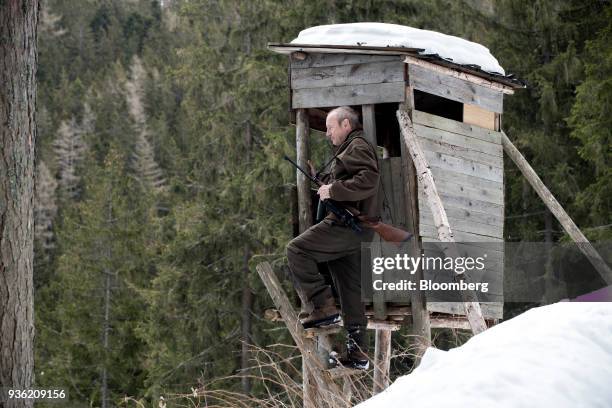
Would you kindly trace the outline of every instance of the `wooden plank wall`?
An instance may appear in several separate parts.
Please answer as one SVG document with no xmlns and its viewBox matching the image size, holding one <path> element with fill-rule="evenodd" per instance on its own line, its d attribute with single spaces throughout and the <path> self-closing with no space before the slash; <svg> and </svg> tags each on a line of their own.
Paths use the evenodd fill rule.
<svg viewBox="0 0 612 408">
<path fill-rule="evenodd" d="M 503 247 L 492 249 L 490 243 L 503 243 L 504 206 L 503 173 L 503 149 L 501 143 L 501 133 L 414 110 L 413 115 L 414 128 L 429 164 L 439 193 L 445 208 L 456 242 L 471 242 L 470 248 L 477 253 L 486 247 L 488 256 L 487 263 L 488 270 L 494 273 L 499 282 L 503 277 Z M 419 188 L 420 233 L 424 242 L 438 242 L 432 214 L 427 207 L 421 185 Z M 463 314 L 460 303 L 437 302 L 435 298 L 429 298 L 428 303 L 428 310 L 438 312 Z M 502 318 L 502 303 L 483 304 L 483 313 L 486 318 Z M 491 293 L 501 297 L 503 293 Z"/>
<path fill-rule="evenodd" d="M 376 55 L 340 54 L 317 54 L 309 53 L 304 60 L 292 59 L 290 65 L 292 94 L 291 99 L 292 109 L 301 108 L 328 107 L 346 105 L 360 105 L 393 102 L 403 102 L 405 98 L 405 65 L 399 56 Z"/>
<path fill-rule="evenodd" d="M 417 65 L 409 64 L 408 74 L 409 78 L 409 85 L 414 88 L 425 92 L 466 104 L 475 105 L 491 112 L 502 113 L 503 109 L 503 93 L 477 84 Z"/>
<path fill-rule="evenodd" d="M 383 204 L 382 218 L 383 222 L 390 224 L 408 231 L 408 221 L 406 212 L 405 195 L 404 189 L 406 184 L 402 175 L 402 157 L 392 157 L 390 158 L 380 159 L 381 167 L 381 178 L 385 200 Z M 394 302 L 397 304 L 410 304 L 406 294 L 398 293 L 394 291 L 384 291 L 384 300 L 387 302 Z M 398 281 L 404 278 L 402 271 L 386 271 L 382 276 L 383 281 Z M 384 248 L 381 256 L 395 256 L 395 249 L 389 253 L 385 253 Z"/>
</svg>

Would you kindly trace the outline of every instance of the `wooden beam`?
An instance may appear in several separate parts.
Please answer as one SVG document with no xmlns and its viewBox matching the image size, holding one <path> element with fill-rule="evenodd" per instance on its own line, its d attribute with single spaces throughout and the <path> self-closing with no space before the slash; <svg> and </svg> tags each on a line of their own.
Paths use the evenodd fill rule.
<svg viewBox="0 0 612 408">
<path fill-rule="evenodd" d="M 393 61 L 402 63 L 402 58 L 398 55 L 372 55 L 337 53 L 322 53 L 308 52 L 306 58 L 302 60 L 291 59 L 290 63 L 292 68 L 300 69 L 305 68 L 324 67 L 328 67 L 359 64 L 368 63 L 376 63 Z"/>
<path fill-rule="evenodd" d="M 315 373 L 307 359 L 302 358 L 302 384 L 303 406 L 305 408 L 317 408 L 317 390 L 315 377 Z"/>
<path fill-rule="evenodd" d="M 384 62 L 376 62 L 325 67 L 299 68 L 292 65 L 291 74 L 291 89 L 302 89 L 345 86 L 357 85 L 391 83 L 403 82 L 403 72 L 405 65 L 400 61 L 388 61 Z"/>
<path fill-rule="evenodd" d="M 495 90 L 509 95 L 514 94 L 514 90 L 511 88 L 501 84 L 467 73 L 448 68 L 410 56 L 405 56 L 404 62 L 416 65 L 436 71 L 443 74 L 451 76 L 482 86 L 488 87 Z"/>
<path fill-rule="evenodd" d="M 375 113 L 375 105 L 371 104 L 362 105 L 362 111 L 363 133 L 365 138 L 376 148 L 377 144 L 376 126 Z"/>
<path fill-rule="evenodd" d="M 310 186 L 310 180 L 298 170 L 296 170 L 297 180 L 298 199 L 299 221 L 299 225 L 300 233 L 303 232 L 311 226 L 313 221 L 312 214 L 312 208 Z M 309 135 L 310 131 L 308 117 L 307 113 L 305 109 L 298 109 L 296 119 L 296 144 L 297 164 L 304 169 L 308 169 L 307 161 L 309 158 Z"/>
<path fill-rule="evenodd" d="M 340 54 L 344 53 L 351 54 L 376 55 L 388 55 L 399 56 L 403 54 L 420 51 L 422 49 L 398 47 L 388 47 L 368 46 L 368 47 L 356 45 L 328 45 L 322 44 L 318 45 L 306 44 L 297 44 L 293 43 L 289 44 L 273 43 L 268 43 L 268 49 L 283 54 L 289 54 L 296 51 L 301 51 L 309 53 L 329 53 Z"/>
<path fill-rule="evenodd" d="M 470 330 L 470 326 L 468 321 L 464 318 L 440 317 L 432 317 L 431 323 L 433 328 L 444 328 L 457 329 Z"/>
<path fill-rule="evenodd" d="M 341 379 L 343 379 L 343 387 L 342 389 L 343 395 L 345 399 L 349 404 L 350 405 L 353 393 L 353 382 L 350 376 L 345 376 Z M 355 373 L 356 376 L 359 373 Z"/>
<path fill-rule="evenodd" d="M 408 113 L 402 104 L 396 114 L 405 145 L 411 157 L 416 169 L 418 180 L 423 186 L 423 190 L 427 199 L 427 203 L 432 213 L 440 241 L 451 244 L 443 248 L 446 256 L 456 257 L 458 252 L 454 245 L 454 240 L 447 216 L 436 188 L 431 171 L 419 144 Z M 475 335 L 487 329 L 479 304 L 474 293 L 463 291 L 462 295 L 464 299 L 464 309 L 470 323 L 471 329 Z M 460 274 L 455 274 L 454 278 L 459 281 L 463 279 Z"/>
<path fill-rule="evenodd" d="M 313 222 L 311 193 L 310 188 L 310 180 L 303 174 L 296 169 L 296 178 L 299 233 L 303 232 L 311 226 Z M 298 109 L 296 113 L 296 160 L 299 166 L 304 169 L 308 169 L 307 161 L 309 158 L 309 138 L 310 132 L 308 112 L 304 109 Z M 315 400 L 316 388 L 314 378 L 316 372 L 309 359 L 303 359 L 303 373 L 304 405 L 309 406 Z M 300 288 L 296 287 L 296 293 L 298 294 L 303 309 L 307 311 L 311 311 L 315 308 Z M 297 324 L 301 324 L 298 320 Z"/>
<path fill-rule="evenodd" d="M 312 88 L 292 89 L 292 108 L 309 108 L 334 107 L 344 105 L 354 105 L 371 104 L 393 102 L 400 102 L 404 100 L 404 81 L 400 82 L 338 86 L 325 88 Z"/>
<path fill-rule="evenodd" d="M 422 248 L 422 243 L 418 237 L 420 236 L 419 227 L 418 186 L 416 169 L 404 143 L 400 143 L 402 160 L 402 173 L 404 184 L 404 199 L 406 215 L 406 224 L 408 231 L 412 233 L 414 238 L 408 244 L 411 257 L 417 257 L 421 254 Z M 424 292 L 420 290 L 411 291 L 412 331 L 414 335 L 414 342 L 416 346 L 416 353 L 415 365 L 419 364 L 422 356 L 431 344 L 431 326 L 429 313 L 427 309 L 427 301 Z M 406 92 L 406 107 L 410 116 L 414 111 L 414 89 L 408 85 Z M 423 270 L 419 267 L 415 275 L 415 280 L 420 281 L 423 277 Z"/>
<path fill-rule="evenodd" d="M 391 330 L 377 329 L 375 337 L 375 354 L 374 365 L 373 388 L 373 396 L 386 389 L 389 385 L 389 375 L 391 351 L 391 344 L 392 332 Z"/>
<path fill-rule="evenodd" d="M 306 338 L 315 338 L 319 336 L 334 334 L 338 333 L 342 330 L 340 325 L 335 325 L 331 326 L 318 328 L 313 328 L 305 329 L 305 332 Z"/>
<path fill-rule="evenodd" d="M 401 326 L 401 322 L 395 322 L 376 320 L 372 319 L 368 319 L 367 325 L 367 329 L 381 329 L 385 330 L 396 331 L 400 330 Z"/>
<path fill-rule="evenodd" d="M 331 380 L 355 375 L 361 375 L 365 373 L 365 370 L 361 370 L 343 367 L 334 367 L 336 368 L 329 369 L 324 371 L 326 377 Z M 342 388 L 345 390 L 345 387 Z"/>
<path fill-rule="evenodd" d="M 372 145 L 376 149 L 377 144 L 375 110 L 375 105 L 371 104 L 362 105 L 362 116 L 363 132 L 364 136 Z M 382 320 L 386 318 L 386 305 L 384 295 L 384 293 L 380 291 L 375 291 L 373 294 L 373 304 L 375 312 L 375 317 Z M 373 239 L 372 246 L 373 253 L 372 254 L 373 258 L 380 256 L 380 251 L 381 239 L 377 234 Z M 380 165 L 380 157 L 378 157 L 379 163 Z M 384 280 L 384 276 L 380 277 Z"/>
<path fill-rule="evenodd" d="M 557 219 L 567 233 L 603 278 L 607 285 L 612 285 L 612 271 L 574 222 L 545 185 L 534 170 L 519 151 L 512 143 L 505 133 L 502 130 L 502 143 L 504 150 L 517 166 L 550 211 Z"/>
<path fill-rule="evenodd" d="M 271 266 L 268 262 L 264 262 L 257 265 L 256 269 L 260 277 L 272 299 L 277 309 L 282 316 L 286 326 L 306 362 L 308 369 L 313 371 L 312 377 L 321 396 L 329 400 L 336 401 L 340 404 L 344 405 L 340 387 L 335 383 L 325 381 L 322 373 L 326 368 L 317 357 L 317 351 L 313 340 L 306 338 L 306 334 L 299 320 L 296 312 L 293 308 Z"/>
</svg>

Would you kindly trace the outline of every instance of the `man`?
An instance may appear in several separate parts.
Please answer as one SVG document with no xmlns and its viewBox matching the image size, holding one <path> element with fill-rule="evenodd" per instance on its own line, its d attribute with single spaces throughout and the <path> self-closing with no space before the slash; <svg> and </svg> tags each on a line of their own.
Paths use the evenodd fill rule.
<svg viewBox="0 0 612 408">
<path fill-rule="evenodd" d="M 366 322 L 364 306 L 361 301 L 360 258 L 361 243 L 372 239 L 373 231 L 366 229 L 359 234 L 341 223 L 331 212 L 322 221 L 307 230 L 287 244 L 287 254 L 290 271 L 299 290 L 315 308 L 302 322 L 305 328 L 325 326 L 339 322 L 339 314 L 332 291 L 318 270 L 317 263 L 327 262 L 336 289 L 339 295 L 344 324 L 347 331 L 347 355 L 340 360 L 342 364 L 353 368 L 364 369 L 368 368 Z M 325 184 L 317 190 L 321 200 L 331 199 L 361 214 L 371 217 L 379 217 L 381 204 L 379 168 L 375 148 L 363 137 L 357 113 L 351 107 L 343 106 L 330 111 L 326 119 L 327 136 L 334 147 L 334 156 L 318 176 Z M 311 173 L 315 173 L 313 166 L 309 161 Z"/>
</svg>

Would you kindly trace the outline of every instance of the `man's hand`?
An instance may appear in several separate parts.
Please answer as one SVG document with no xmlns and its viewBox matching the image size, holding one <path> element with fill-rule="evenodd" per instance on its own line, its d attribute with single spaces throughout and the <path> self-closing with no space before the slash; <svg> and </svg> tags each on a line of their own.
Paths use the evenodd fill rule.
<svg viewBox="0 0 612 408">
<path fill-rule="evenodd" d="M 330 198 L 330 194 L 331 184 L 321 186 L 318 190 L 318 193 L 320 197 L 321 200 L 325 200 Z"/>
<path fill-rule="evenodd" d="M 316 173 L 317 173 L 315 168 L 313 164 L 310 160 L 307 160 L 307 163 L 309 167 L 310 173 L 310 174 L 312 177 L 316 177 Z"/>
</svg>

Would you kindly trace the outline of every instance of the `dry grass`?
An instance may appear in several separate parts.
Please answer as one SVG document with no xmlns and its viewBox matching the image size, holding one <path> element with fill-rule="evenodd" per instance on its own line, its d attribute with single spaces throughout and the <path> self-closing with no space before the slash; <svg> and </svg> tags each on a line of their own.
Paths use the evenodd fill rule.
<svg viewBox="0 0 612 408">
<path fill-rule="evenodd" d="M 296 347 L 282 344 L 273 344 L 265 348 L 250 346 L 253 365 L 248 369 L 231 376 L 214 379 L 191 389 L 190 393 L 165 395 L 152 406 L 159 408 L 187 407 L 192 408 L 245 408 L 249 407 L 276 408 L 300 408 L 304 406 L 303 395 L 302 359 Z M 373 385 L 373 370 L 371 369 L 362 374 L 333 380 L 327 378 L 327 382 L 333 381 L 341 391 L 340 395 L 324 390 L 317 390 L 314 405 L 318 408 L 346 408 L 351 407 L 371 397 Z M 415 360 L 418 343 L 414 336 L 404 335 L 404 343 L 414 345 L 403 349 L 394 349 L 391 358 L 392 373 L 407 374 L 411 369 L 411 363 Z M 443 339 L 437 338 L 442 332 L 436 330 L 434 337 L 434 345 L 438 339 L 441 343 L 461 345 L 470 335 L 459 331 L 444 331 Z M 131 398 L 125 398 L 119 406 L 140 408 L 145 406 L 141 401 Z M 241 380 L 246 377 L 250 379 L 252 386 L 252 394 L 247 394 L 239 391 Z M 235 387 L 227 387 L 228 383 L 234 383 Z"/>
<path fill-rule="evenodd" d="M 302 360 L 296 347 L 279 344 L 274 344 L 265 348 L 250 346 L 253 365 L 248 369 L 231 376 L 215 379 L 192 389 L 190 393 L 165 395 L 153 406 L 160 408 L 187 407 L 192 408 L 245 408 L 249 407 L 276 408 L 303 408 L 302 371 Z M 327 382 L 334 381 L 342 392 L 338 395 L 325 390 L 317 390 L 315 405 L 318 408 L 346 408 L 372 397 L 373 370 L 371 369 L 362 374 L 333 380 L 327 378 Z M 227 388 L 228 382 L 235 382 L 236 386 L 232 389 L 239 389 L 243 377 L 250 377 L 253 393 L 249 395 Z M 414 354 L 409 349 L 393 353 L 392 359 L 414 359 Z M 126 407 L 145 407 L 142 402 L 132 398 L 125 398 L 120 405 Z"/>
</svg>

